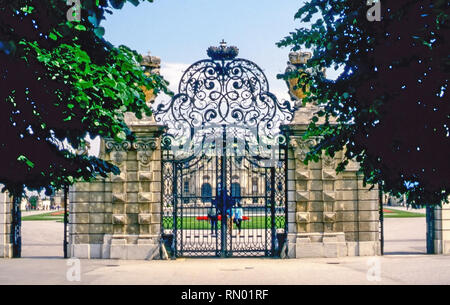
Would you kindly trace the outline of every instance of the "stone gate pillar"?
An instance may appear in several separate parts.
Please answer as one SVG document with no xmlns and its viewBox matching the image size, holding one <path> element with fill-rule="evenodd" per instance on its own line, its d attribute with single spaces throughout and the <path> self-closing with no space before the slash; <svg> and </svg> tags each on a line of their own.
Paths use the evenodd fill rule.
<svg viewBox="0 0 450 305">
<path fill-rule="evenodd" d="M 121 175 L 113 175 L 105 179 L 97 179 L 91 182 L 83 182 L 75 184 L 70 191 L 70 253 L 71 257 L 86 258 L 146 259 L 159 258 L 161 189 L 161 141 L 162 127 L 155 125 L 144 124 L 129 126 L 136 135 L 136 141 L 118 143 L 112 140 L 105 140 L 102 144 L 102 158 L 120 167 Z"/>
<path fill-rule="evenodd" d="M 369 190 L 370 186 L 363 187 L 362 176 L 357 173 L 359 168 L 357 163 L 351 161 L 345 171 L 337 174 L 336 169 L 337 165 L 343 158 L 343 151 L 337 154 L 332 158 L 324 155 L 319 162 L 311 162 L 307 165 L 303 162 L 310 147 L 316 143 L 314 139 L 303 140 L 303 137 L 315 112 L 319 111 L 319 107 L 313 105 L 301 106 L 301 99 L 305 96 L 301 90 L 292 88 L 296 82 L 288 82 L 292 98 L 297 99 L 297 109 L 292 123 L 284 126 L 288 142 L 288 257 L 296 258 L 305 257 L 327 257 L 380 255 L 379 228 L 379 212 L 378 191 L 377 187 Z M 309 53 L 298 53 L 292 52 L 290 56 L 288 71 L 294 69 L 301 69 L 302 65 L 311 57 Z"/>
<path fill-rule="evenodd" d="M 302 138 L 308 124 L 294 124 L 286 127 L 289 140 L 288 161 L 288 256 L 296 258 L 307 257 L 371 256 L 380 254 L 378 188 L 369 190 L 369 186 L 363 187 L 362 176 L 357 174 L 358 167 L 357 163 L 350 163 L 344 172 L 336 174 L 336 166 L 343 157 L 343 152 L 338 153 L 334 158 L 324 156 L 319 162 L 311 162 L 307 165 L 303 163 L 310 146 L 314 145 L 314 140 L 306 140 Z M 304 115 L 311 112 L 299 109 Z"/>
<path fill-rule="evenodd" d="M 0 258 L 12 258 L 11 230 L 11 200 L 8 193 L 0 193 Z M 3 185 L 0 185 L 0 189 L 3 188 Z"/>
</svg>

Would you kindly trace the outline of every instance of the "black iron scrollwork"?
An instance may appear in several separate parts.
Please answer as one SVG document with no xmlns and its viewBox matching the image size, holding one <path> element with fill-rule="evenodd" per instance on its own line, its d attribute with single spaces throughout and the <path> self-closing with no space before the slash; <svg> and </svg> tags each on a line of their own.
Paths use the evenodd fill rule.
<svg viewBox="0 0 450 305">
<path fill-rule="evenodd" d="M 178 93 L 167 103 L 159 104 L 155 110 L 155 120 L 169 127 L 167 137 L 171 140 L 163 140 L 171 143 L 189 141 L 195 142 L 194 136 L 200 136 L 205 137 L 205 133 L 198 133 L 198 129 L 204 129 L 210 126 L 243 126 L 257 131 L 254 138 L 260 140 L 262 136 L 271 138 L 275 137 L 280 125 L 293 119 L 293 109 L 288 101 L 280 103 L 274 95 L 270 93 L 267 79 L 263 71 L 254 63 L 246 59 L 236 58 L 238 48 L 222 46 L 208 49 L 208 55 L 212 58 L 198 61 L 189 67 L 183 75 L 179 84 Z"/>
</svg>

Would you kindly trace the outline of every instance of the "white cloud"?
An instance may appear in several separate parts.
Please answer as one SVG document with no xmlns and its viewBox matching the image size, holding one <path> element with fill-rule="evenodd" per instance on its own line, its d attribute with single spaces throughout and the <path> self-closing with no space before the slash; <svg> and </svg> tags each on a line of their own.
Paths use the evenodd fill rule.
<svg viewBox="0 0 450 305">
<path fill-rule="evenodd" d="M 174 93 L 178 93 L 178 86 L 181 78 L 185 71 L 189 68 L 190 64 L 183 63 L 167 62 L 162 62 L 161 67 L 161 75 L 170 83 L 169 87 Z M 288 92 L 285 82 L 277 79 L 269 80 L 269 84 L 271 88 L 271 92 L 276 95 L 279 100 L 285 100 L 290 98 Z M 166 101 L 171 98 L 164 94 L 161 94 L 157 97 L 156 104 L 158 104 L 163 101 Z"/>
<path fill-rule="evenodd" d="M 178 85 L 183 74 L 189 68 L 190 64 L 170 62 L 162 62 L 160 70 L 160 74 L 164 77 L 165 80 L 169 82 L 169 89 L 176 94 L 178 91 Z M 161 103 L 166 103 L 171 97 L 161 92 L 157 97 L 155 102 L 153 106 L 154 107 Z"/>
<path fill-rule="evenodd" d="M 100 153 L 100 137 L 98 136 L 92 139 L 90 136 L 86 136 L 86 138 L 85 138 L 90 144 L 90 148 L 88 151 L 88 155 L 98 157 Z"/>
<path fill-rule="evenodd" d="M 160 74 L 170 83 L 169 87 L 173 92 L 177 92 L 179 82 L 181 78 L 185 71 L 189 68 L 190 64 L 180 63 L 163 62 L 161 65 Z"/>
<path fill-rule="evenodd" d="M 271 93 L 275 95 L 280 102 L 286 100 L 290 100 L 290 97 L 288 91 L 287 85 L 286 85 L 283 80 L 283 83 L 277 84 L 279 86 L 274 86 L 270 88 Z"/>
</svg>

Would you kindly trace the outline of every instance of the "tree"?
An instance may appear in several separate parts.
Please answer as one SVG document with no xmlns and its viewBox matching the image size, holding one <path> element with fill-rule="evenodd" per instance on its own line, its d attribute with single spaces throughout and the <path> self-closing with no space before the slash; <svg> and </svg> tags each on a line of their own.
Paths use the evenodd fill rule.
<svg viewBox="0 0 450 305">
<path fill-rule="evenodd" d="M 33 210 L 37 209 L 37 204 L 39 197 L 35 195 L 34 195 L 29 198 L 30 208 Z"/>
<path fill-rule="evenodd" d="M 80 178 L 88 180 L 96 174 L 118 173 L 118 168 L 100 159 L 75 152 L 86 148 L 86 135 L 110 137 L 120 141 L 132 136 L 124 121 L 124 112 L 134 112 L 139 119 L 143 114 L 150 115 L 151 111 L 145 102 L 145 95 L 141 88 L 167 91 L 166 84 L 159 75 L 145 75 L 139 64 L 142 57 L 125 46 L 115 47 L 103 39 L 104 29 L 98 25 L 110 7 L 120 9 L 127 0 L 82 0 L 80 10 L 80 21 L 68 21 L 67 16 L 71 6 L 60 0 L 43 1 L 35 0 L 22 0 L 8 1 L 0 0 L 0 74 L 2 81 L 0 96 L 0 128 L 1 132 L 0 149 L 0 181 L 13 195 L 22 195 L 24 187 L 34 190 L 59 188 Z M 140 1 L 128 0 L 136 6 Z"/>
<path fill-rule="evenodd" d="M 290 46 L 295 50 L 302 48 L 312 48 L 313 55 L 304 68 L 343 68 L 343 73 L 334 81 L 327 79 L 320 73 L 296 73 L 284 76 L 288 78 L 300 77 L 298 86 L 310 89 L 304 103 L 317 103 L 320 109 L 312 119 L 306 137 L 320 137 L 318 143 L 307 156 L 307 161 L 317 160 L 322 153 L 334 156 L 336 152 L 345 149 L 345 157 L 338 167 L 338 171 L 343 170 L 350 159 L 360 163 L 365 183 L 373 184 L 380 183 L 382 189 L 395 195 L 406 193 L 410 204 L 419 205 L 427 204 L 434 205 L 448 200 L 450 188 L 450 144 L 449 129 L 450 107 L 447 90 L 450 66 L 449 46 L 449 2 L 440 0 L 414 1 L 410 0 L 373 2 L 369 7 L 364 1 L 312 0 L 302 6 L 295 15 L 296 19 L 310 23 L 310 27 L 296 30 L 279 42 L 278 46 Z M 373 14 L 377 7 L 381 7 L 381 22 L 374 21 L 367 13 Z"/>
<path fill-rule="evenodd" d="M 151 111 L 145 102 L 144 88 L 157 94 L 160 90 L 167 92 L 167 83 L 158 75 L 145 73 L 140 66 L 141 56 L 134 51 L 124 46 L 115 47 L 103 39 L 104 29 L 99 25 L 105 13 L 111 13 L 110 8 L 121 9 L 126 0 L 0 0 L 0 76 L 1 80 L 0 99 L 0 181 L 13 197 L 12 229 L 13 257 L 20 257 L 20 204 L 25 188 L 39 191 L 45 187 L 47 194 L 73 183 L 79 179 L 88 180 L 99 174 L 104 177 L 109 173 L 119 174 L 119 168 L 98 158 L 79 152 L 86 150 L 86 135 L 113 138 L 119 141 L 134 137 L 124 122 L 124 112 L 132 112 L 140 119 L 143 114 L 150 115 Z M 127 0 L 135 5 L 139 4 L 139 0 Z"/>
</svg>

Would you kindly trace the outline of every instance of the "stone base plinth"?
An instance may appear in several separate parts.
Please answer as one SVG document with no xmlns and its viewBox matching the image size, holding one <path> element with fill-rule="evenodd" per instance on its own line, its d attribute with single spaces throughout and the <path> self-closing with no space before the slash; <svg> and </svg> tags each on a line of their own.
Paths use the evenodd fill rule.
<svg viewBox="0 0 450 305">
<path fill-rule="evenodd" d="M 109 235 L 105 235 L 103 244 L 72 244 L 70 248 L 70 256 L 72 257 L 88 259 L 110 259 L 133 260 L 147 260 L 160 259 L 160 245 L 158 236 L 147 236 L 143 238 L 138 236 L 130 235 L 123 235 L 119 236 Z"/>
<path fill-rule="evenodd" d="M 11 239 L 11 202 L 10 204 L 11 199 L 7 193 L 0 193 L 0 258 L 12 258 L 12 244 L 10 243 Z M 0 184 L 0 190 L 5 186 Z"/>
<path fill-rule="evenodd" d="M 340 232 L 336 233 L 313 233 L 289 234 L 288 238 L 289 242 L 288 247 L 288 258 L 333 258 L 349 256 L 373 256 L 380 255 L 380 243 L 377 241 L 351 242 L 345 241 L 345 232 Z"/>
<path fill-rule="evenodd" d="M 12 244 L 2 244 L 4 245 L 0 245 L 0 258 L 12 258 L 13 251 L 12 246 Z"/>
<path fill-rule="evenodd" d="M 446 241 L 439 240 L 435 240 L 434 243 L 435 254 L 439 254 L 450 255 L 450 241 L 446 240 Z"/>
<path fill-rule="evenodd" d="M 434 227 L 435 225 L 434 240 L 434 248 L 435 254 L 439 254 L 450 255 L 450 204 L 443 204 L 442 207 L 435 207 L 435 220 Z"/>
</svg>

